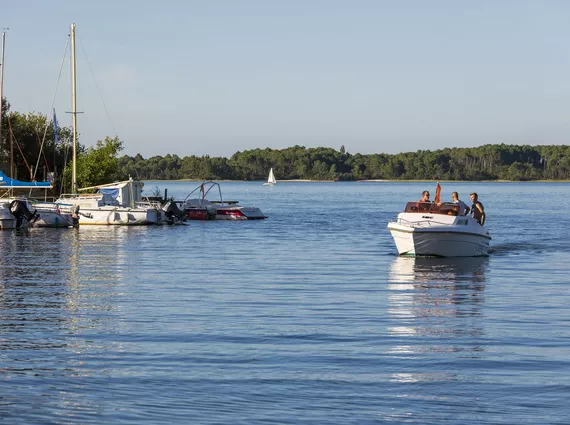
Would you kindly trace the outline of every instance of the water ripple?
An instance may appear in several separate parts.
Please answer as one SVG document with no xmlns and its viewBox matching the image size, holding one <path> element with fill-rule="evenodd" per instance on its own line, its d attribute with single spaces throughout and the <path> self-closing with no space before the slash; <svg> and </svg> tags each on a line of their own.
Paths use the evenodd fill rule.
<svg viewBox="0 0 570 425">
<path fill-rule="evenodd" d="M 425 185 L 414 183 L 279 184 L 269 189 L 256 183 L 227 183 L 227 197 L 261 207 L 271 218 L 258 222 L 195 222 L 179 227 L 44 229 L 0 233 L 3 250 L 0 269 L 0 417 L 9 424 L 150 424 L 167 422 L 173 424 L 375 424 L 379 423 L 456 424 L 563 424 L 570 415 L 566 400 L 570 394 L 566 371 L 570 368 L 567 330 L 570 300 L 567 223 L 539 216 L 543 227 L 536 228 L 537 215 L 516 204 L 520 187 L 529 198 L 552 189 L 545 185 L 456 184 L 461 192 L 477 191 L 484 197 L 493 239 L 491 255 L 487 258 L 449 259 L 398 257 L 386 225 L 408 198 L 415 199 Z M 195 183 L 169 183 L 169 194 L 183 197 Z M 551 197 L 568 207 L 567 187 L 555 186 L 566 195 Z"/>
</svg>

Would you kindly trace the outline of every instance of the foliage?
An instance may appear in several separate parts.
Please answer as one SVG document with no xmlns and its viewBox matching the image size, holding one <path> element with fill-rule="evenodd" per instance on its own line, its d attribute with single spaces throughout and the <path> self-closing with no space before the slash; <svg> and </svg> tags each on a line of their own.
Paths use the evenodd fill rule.
<svg viewBox="0 0 570 425">
<path fill-rule="evenodd" d="M 9 168 L 11 153 L 13 153 L 14 170 L 11 174 L 16 178 L 24 180 L 45 180 L 47 172 L 61 170 L 65 164 L 65 147 L 69 145 L 71 138 L 71 130 L 67 128 L 58 128 L 59 143 L 55 144 L 53 122 L 44 115 L 36 113 L 23 114 L 16 112 L 10 112 L 10 105 L 5 101 L 2 120 L 2 138 L 0 142 L 0 162 L 4 164 L 3 169 L 9 173 Z"/>
<path fill-rule="evenodd" d="M 78 153 L 76 169 L 77 177 L 77 184 L 78 188 L 92 186 L 109 183 L 120 178 L 119 167 L 118 154 L 123 148 L 123 144 L 118 137 L 111 138 L 107 137 L 102 141 L 97 141 L 96 146 L 87 149 L 86 151 Z M 71 182 L 72 164 L 69 162 L 64 171 L 65 181 L 66 182 Z M 64 191 L 72 191 L 69 183 L 64 189 Z"/>
<path fill-rule="evenodd" d="M 507 180 L 570 179 L 570 146 L 564 145 L 521 146 L 500 144 L 502 145 L 486 145 L 474 148 L 449 148 L 433 151 L 423 150 L 392 155 L 384 154 L 352 155 L 345 151 L 344 146 L 338 151 L 331 148 L 307 148 L 300 146 L 277 150 L 267 148 L 236 152 L 230 159 L 191 156 L 182 158 L 169 155 L 165 157 L 155 156 L 146 160 L 139 154 L 134 157 L 125 156 L 119 159 L 121 169 L 136 170 L 136 176 L 142 179 L 209 179 L 264 180 L 270 168 L 274 168 L 278 180 L 299 179 L 324 180 L 358 180 L 369 179 L 404 180 L 416 179 L 429 180 Z"/>
</svg>

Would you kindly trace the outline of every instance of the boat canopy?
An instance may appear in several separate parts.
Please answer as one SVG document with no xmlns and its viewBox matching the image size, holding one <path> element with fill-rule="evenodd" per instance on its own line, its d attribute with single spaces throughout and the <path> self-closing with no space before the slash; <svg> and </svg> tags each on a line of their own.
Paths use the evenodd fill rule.
<svg viewBox="0 0 570 425">
<path fill-rule="evenodd" d="M 81 191 L 97 189 L 97 193 L 99 193 L 113 197 L 120 204 L 124 206 L 134 206 L 135 203 L 142 202 L 142 191 L 144 186 L 144 182 L 130 179 L 130 180 L 108 184 L 101 185 L 78 189 Z"/>
<path fill-rule="evenodd" d="M 0 189 L 7 189 L 16 188 L 20 189 L 33 188 L 41 188 L 50 189 L 54 186 L 49 182 L 37 182 L 35 181 L 31 182 L 27 182 L 21 181 L 11 178 L 7 176 L 0 170 Z"/>
</svg>

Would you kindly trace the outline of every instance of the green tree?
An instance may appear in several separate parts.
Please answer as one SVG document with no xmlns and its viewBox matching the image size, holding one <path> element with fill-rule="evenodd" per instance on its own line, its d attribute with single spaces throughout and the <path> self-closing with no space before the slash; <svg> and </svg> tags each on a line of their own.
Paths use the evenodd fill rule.
<svg viewBox="0 0 570 425">
<path fill-rule="evenodd" d="M 79 188 L 84 187 L 88 187 L 112 182 L 117 179 L 125 176 L 119 172 L 119 165 L 118 154 L 123 148 L 123 142 L 117 137 L 112 138 L 107 137 L 102 141 L 97 141 L 96 146 L 88 148 L 85 152 L 78 153 L 76 170 L 77 172 L 77 184 Z M 71 182 L 72 164 L 69 162 L 64 172 L 65 182 Z M 70 184 L 64 189 L 70 192 Z"/>
</svg>

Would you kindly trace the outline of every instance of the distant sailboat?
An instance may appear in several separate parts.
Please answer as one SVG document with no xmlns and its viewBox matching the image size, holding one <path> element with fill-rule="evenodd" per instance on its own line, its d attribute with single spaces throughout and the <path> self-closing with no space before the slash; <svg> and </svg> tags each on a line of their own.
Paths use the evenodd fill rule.
<svg viewBox="0 0 570 425">
<path fill-rule="evenodd" d="M 271 168 L 269 174 L 267 181 L 267 182 L 262 185 L 267 185 L 272 186 L 276 184 L 276 180 L 273 172 L 273 168 Z"/>
</svg>

